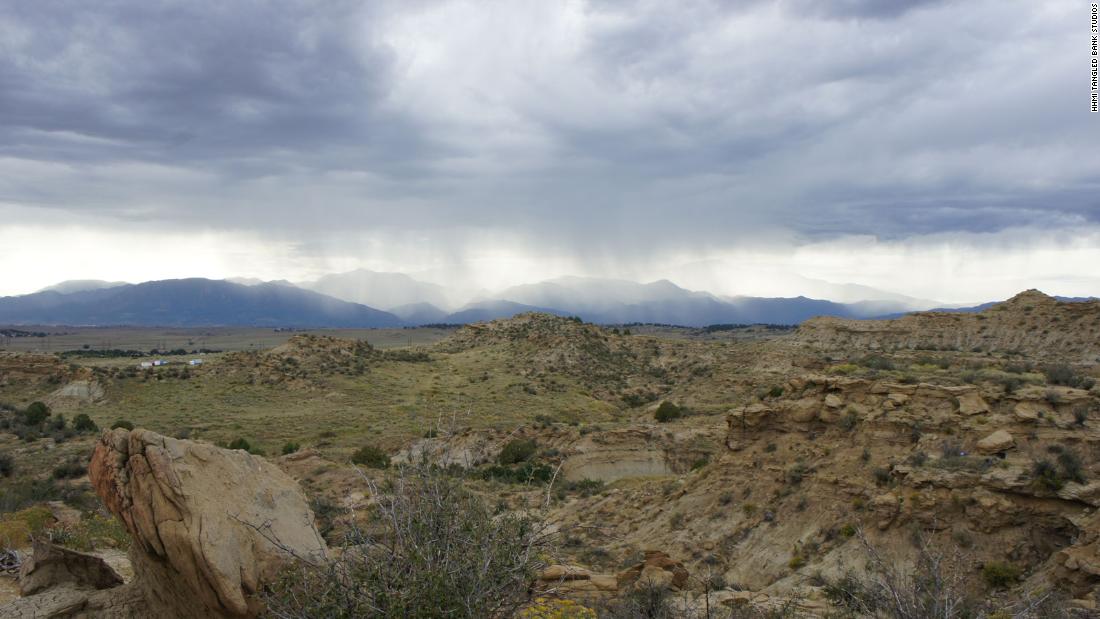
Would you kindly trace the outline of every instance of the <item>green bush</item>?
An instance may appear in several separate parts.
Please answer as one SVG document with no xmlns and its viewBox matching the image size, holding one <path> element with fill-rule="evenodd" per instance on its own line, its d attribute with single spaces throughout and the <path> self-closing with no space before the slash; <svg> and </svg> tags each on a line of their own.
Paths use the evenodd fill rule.
<svg viewBox="0 0 1100 619">
<path fill-rule="evenodd" d="M 228 443 L 227 448 L 233 450 L 238 450 L 251 451 L 252 448 L 249 442 L 243 438 L 239 437 Z"/>
<path fill-rule="evenodd" d="M 509 465 L 516 464 L 529 460 L 536 452 L 537 446 L 534 440 L 528 439 L 514 439 L 505 444 L 498 458 L 498 462 L 502 465 Z"/>
<path fill-rule="evenodd" d="M 14 459 L 8 454 L 4 452 L 0 452 L 0 476 L 9 478 L 14 471 Z"/>
<path fill-rule="evenodd" d="M 292 441 L 288 441 L 282 448 L 282 455 L 288 455 L 294 453 L 300 450 L 300 444 L 296 442 Z"/>
<path fill-rule="evenodd" d="M 1048 460 L 1042 459 L 1034 462 L 1032 472 L 1033 478 L 1038 485 L 1050 491 L 1056 492 L 1064 486 L 1065 481 L 1060 474 L 1056 466 Z"/>
<path fill-rule="evenodd" d="M 351 462 L 372 468 L 383 469 L 388 468 L 390 461 L 389 455 L 385 452 L 377 447 L 370 445 L 359 448 L 351 457 Z"/>
<path fill-rule="evenodd" d="M 654 416 L 657 422 L 664 423 L 677 419 L 683 416 L 683 412 L 681 408 L 675 404 L 666 400 L 661 403 L 655 412 Z"/>
<path fill-rule="evenodd" d="M 70 461 L 61 464 L 54 468 L 52 472 L 52 477 L 58 480 L 78 478 L 84 476 L 86 472 L 86 466 L 81 463 L 74 461 Z"/>
<path fill-rule="evenodd" d="M 1006 588 L 1015 583 L 1019 578 L 1021 571 L 1017 566 L 1002 562 L 988 562 L 982 568 L 982 576 L 988 586 L 994 589 L 1001 589 Z"/>
<path fill-rule="evenodd" d="M 112 430 L 120 428 L 128 430 L 134 430 L 134 424 L 127 420 L 119 419 L 114 422 L 111 427 Z"/>
<path fill-rule="evenodd" d="M 73 429 L 79 432 L 94 432 L 98 431 L 98 427 L 92 419 L 87 414 L 81 413 L 74 417 L 72 425 Z"/>
<path fill-rule="evenodd" d="M 45 403 L 38 401 L 34 401 L 23 411 L 23 417 L 25 425 L 41 425 L 50 415 L 50 409 Z"/>
<path fill-rule="evenodd" d="M 1091 389 L 1095 384 L 1095 380 L 1090 377 L 1080 375 L 1070 366 L 1066 364 L 1056 364 L 1047 366 L 1042 369 L 1044 376 L 1049 384 L 1059 385 L 1083 389 Z"/>
<path fill-rule="evenodd" d="M 550 481 L 553 475 L 553 470 L 549 465 L 530 462 L 524 462 L 517 465 L 492 465 L 482 471 L 482 477 L 487 480 L 495 480 L 510 483 L 524 484 L 529 483 L 545 483 Z"/>
</svg>

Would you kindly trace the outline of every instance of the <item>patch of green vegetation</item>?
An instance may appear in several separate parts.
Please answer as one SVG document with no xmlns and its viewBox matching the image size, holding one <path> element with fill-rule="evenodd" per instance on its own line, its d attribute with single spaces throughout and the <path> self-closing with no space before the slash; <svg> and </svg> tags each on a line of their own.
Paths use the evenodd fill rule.
<svg viewBox="0 0 1100 619">
<path fill-rule="evenodd" d="M 654 414 L 654 417 L 657 422 L 664 423 L 672 421 L 683 416 L 683 412 L 682 409 L 671 401 L 666 400 L 659 405 Z"/>
<path fill-rule="evenodd" d="M 386 452 L 374 445 L 365 445 L 352 454 L 351 459 L 352 463 L 378 469 L 384 469 L 389 467 L 390 463 L 390 457 Z"/>
<path fill-rule="evenodd" d="M 527 461 L 533 456 L 537 450 L 537 446 L 534 440 L 528 439 L 515 439 L 510 441 L 503 447 L 501 452 L 498 457 L 498 463 L 505 466 L 516 464 Z"/>
<path fill-rule="evenodd" d="M 1008 587 L 1018 581 L 1021 572 L 1020 568 L 1014 565 L 1002 562 L 995 561 L 984 564 L 982 568 L 982 576 L 988 586 L 992 589 L 1003 589 Z"/>
</svg>

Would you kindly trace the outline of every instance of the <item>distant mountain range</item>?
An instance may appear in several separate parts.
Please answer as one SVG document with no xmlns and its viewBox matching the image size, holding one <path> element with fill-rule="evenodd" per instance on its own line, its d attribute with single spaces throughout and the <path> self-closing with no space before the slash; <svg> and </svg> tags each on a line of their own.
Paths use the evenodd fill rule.
<svg viewBox="0 0 1100 619">
<path fill-rule="evenodd" d="M 80 290 L 66 293 L 48 290 L 26 295 L 0 298 L 0 324 L 121 325 L 150 326 L 206 326 L 229 325 L 322 327 L 390 327 L 403 325 L 403 321 L 393 314 L 288 285 L 269 283 L 248 286 L 227 281 L 194 278 L 190 279 L 166 280 Z"/>
<path fill-rule="evenodd" d="M 444 323 L 459 324 L 509 317 L 521 312 L 534 311 L 573 316 L 601 324 L 655 323 L 700 327 L 715 324 L 796 324 L 815 316 L 866 318 L 892 316 L 927 307 L 912 307 L 916 299 L 888 293 L 857 302 L 843 303 L 810 298 L 728 297 L 684 289 L 666 280 L 647 283 L 598 278 L 566 277 L 508 288 L 456 306 L 448 304 L 456 295 L 443 286 L 422 282 L 404 274 L 358 270 L 293 284 L 285 281 L 267 282 L 250 279 L 214 280 L 198 278 L 154 281 L 137 284 L 91 280 L 66 281 L 25 296 L 0 297 L 0 324 L 132 325 L 141 326 L 212 326 L 216 325 L 375 328 Z M 989 304 L 968 308 L 949 308 L 944 311 L 978 311 Z M 868 288 L 864 291 L 871 297 L 876 290 Z"/>
</svg>

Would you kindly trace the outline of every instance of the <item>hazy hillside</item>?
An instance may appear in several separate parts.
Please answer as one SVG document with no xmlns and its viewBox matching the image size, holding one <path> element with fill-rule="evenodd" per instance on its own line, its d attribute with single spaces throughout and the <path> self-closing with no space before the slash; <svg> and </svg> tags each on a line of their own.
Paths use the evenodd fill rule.
<svg viewBox="0 0 1100 619">
<path fill-rule="evenodd" d="M 867 301 L 849 304 L 807 298 L 721 297 L 705 292 L 687 290 L 665 280 L 644 284 L 623 280 L 568 277 L 505 289 L 497 297 L 531 306 L 557 308 L 563 313 L 578 315 L 588 321 L 607 324 L 638 322 L 646 322 L 696 326 L 724 323 L 758 323 L 795 324 L 812 317 L 822 315 L 857 318 L 876 316 L 904 309 L 898 301 Z"/>
<path fill-rule="evenodd" d="M 401 325 L 402 321 L 392 314 L 294 287 L 271 283 L 246 286 L 225 281 L 195 278 L 178 280 L 166 280 L 65 294 L 49 291 L 20 296 L 0 298 L 0 322 L 17 324 L 130 325 L 194 326 L 218 325 L 346 327 L 384 327 Z"/>
<path fill-rule="evenodd" d="M 65 294 L 90 290 L 94 290 L 110 288 L 126 285 L 128 282 L 117 281 L 113 282 L 109 281 L 89 279 L 90 280 L 66 280 L 43 288 L 37 292 L 43 292 L 52 291 Z"/>
<path fill-rule="evenodd" d="M 298 283 L 300 287 L 347 301 L 387 309 L 418 303 L 425 303 L 444 308 L 449 305 L 445 288 L 441 286 L 416 280 L 404 273 L 388 273 L 359 269 L 349 272 L 326 275 L 314 281 Z"/>
<path fill-rule="evenodd" d="M 418 302 L 392 307 L 389 311 L 410 325 L 419 325 L 446 322 L 448 316 L 447 312 L 430 303 L 424 302 Z"/>
</svg>

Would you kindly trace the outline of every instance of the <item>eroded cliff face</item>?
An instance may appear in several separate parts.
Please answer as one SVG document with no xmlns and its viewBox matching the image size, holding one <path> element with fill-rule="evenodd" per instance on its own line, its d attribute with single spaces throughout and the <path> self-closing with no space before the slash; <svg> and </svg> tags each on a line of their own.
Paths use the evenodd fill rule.
<svg viewBox="0 0 1100 619">
<path fill-rule="evenodd" d="M 216 446 L 169 438 L 149 431 L 117 429 L 104 434 L 96 446 L 88 474 L 103 504 L 122 521 L 132 538 L 130 557 L 135 575 L 132 582 L 104 589 L 68 583 L 20 600 L 6 611 L 36 617 L 112 617 L 246 618 L 258 616 L 263 604 L 257 595 L 263 583 L 273 579 L 293 556 L 321 560 L 328 554 L 324 541 L 314 526 L 314 516 L 296 483 L 273 464 L 243 451 L 221 449 Z"/>
<path fill-rule="evenodd" d="M 919 349 L 995 352 L 1021 352 L 1030 359 L 1092 364 L 1100 360 L 1100 301 L 1062 302 L 1032 289 L 978 313 L 925 312 L 910 314 L 894 320 L 853 320 L 828 317 L 815 318 L 802 323 L 794 336 L 797 341 L 825 350 L 860 351 Z"/>
<path fill-rule="evenodd" d="M 827 608 L 818 583 L 864 567 L 869 557 L 859 534 L 897 565 L 912 565 L 916 558 L 913 536 L 925 536 L 943 547 L 959 546 L 965 559 L 964 571 L 975 591 L 984 591 L 983 566 L 1000 563 L 1018 567 L 1023 578 L 1017 585 L 1026 591 L 1053 588 L 1087 609 L 1100 591 L 1100 402 L 1095 391 L 1052 385 L 1026 385 L 1007 391 L 995 381 L 976 384 L 904 383 L 893 377 L 870 378 L 793 372 L 775 386 L 778 393 L 733 406 L 725 416 L 699 415 L 657 425 L 649 412 L 630 427 L 580 432 L 563 424 L 525 427 L 513 432 L 465 432 L 418 441 L 403 457 L 467 466 L 493 462 L 506 441 L 532 438 L 559 465 L 563 480 L 599 479 L 614 485 L 593 495 L 570 498 L 554 506 L 551 515 L 564 532 L 578 569 L 597 575 L 616 569 L 620 558 L 656 548 L 682 560 L 695 577 L 689 589 L 709 575 L 753 593 L 752 600 L 800 599 L 805 612 L 822 614 Z M 586 580 L 578 590 L 604 590 Z M 1036 469 L 1043 461 L 1052 467 L 1048 476 Z"/>
</svg>

